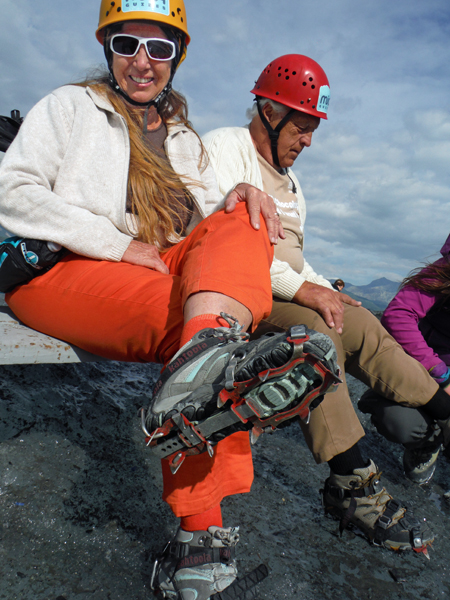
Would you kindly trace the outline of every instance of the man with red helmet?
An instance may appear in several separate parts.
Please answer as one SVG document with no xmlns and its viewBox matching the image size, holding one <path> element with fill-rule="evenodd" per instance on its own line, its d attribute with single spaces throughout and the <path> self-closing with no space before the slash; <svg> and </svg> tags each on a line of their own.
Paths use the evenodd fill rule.
<svg viewBox="0 0 450 600">
<path fill-rule="evenodd" d="M 277 244 L 271 271 L 273 302 L 272 314 L 259 326 L 255 336 L 268 331 L 283 331 L 293 323 L 303 323 L 330 336 L 336 344 L 339 366 L 385 397 L 400 403 L 419 406 L 433 414 L 450 415 L 450 402 L 448 397 L 419 365 L 408 357 L 387 333 L 375 317 L 347 295 L 334 291 L 330 283 L 315 272 L 303 257 L 303 232 L 306 209 L 299 182 L 290 168 L 303 150 L 311 145 L 312 136 L 322 119 L 327 119 L 330 91 L 328 78 L 318 63 L 304 55 L 290 54 L 275 59 L 263 71 L 251 91 L 255 96 L 255 105 L 248 115 L 252 120 L 247 127 L 220 128 L 207 134 L 203 139 L 223 194 L 238 182 L 245 181 L 273 196 L 285 235 Z M 393 499 L 379 483 L 379 471 L 374 463 L 363 459 L 357 442 L 365 433 L 352 405 L 344 378 L 336 393 L 326 395 L 324 401 L 312 414 L 308 425 L 301 423 L 305 437 L 317 463 L 328 461 L 331 472 L 325 483 L 323 496 L 325 508 L 341 520 L 341 529 L 354 522 L 375 544 L 395 549 L 424 550 L 433 537 L 429 529 L 410 516 L 404 507 Z"/>
</svg>

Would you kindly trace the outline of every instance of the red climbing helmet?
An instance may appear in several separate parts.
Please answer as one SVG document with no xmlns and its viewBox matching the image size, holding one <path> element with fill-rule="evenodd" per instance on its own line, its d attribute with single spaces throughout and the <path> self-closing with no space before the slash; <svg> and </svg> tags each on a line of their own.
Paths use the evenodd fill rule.
<svg viewBox="0 0 450 600">
<path fill-rule="evenodd" d="M 267 98 L 286 106 L 292 109 L 325 119 L 327 119 L 327 113 L 329 104 L 330 92 L 329 81 L 324 71 L 317 62 L 307 56 L 296 54 L 288 54 L 275 59 L 263 70 L 251 92 L 257 96 Z"/>
</svg>

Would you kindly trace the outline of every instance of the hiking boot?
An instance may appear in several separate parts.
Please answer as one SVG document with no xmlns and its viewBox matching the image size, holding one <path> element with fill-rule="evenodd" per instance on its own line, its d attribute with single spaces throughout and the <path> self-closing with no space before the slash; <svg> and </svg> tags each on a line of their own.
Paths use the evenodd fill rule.
<svg viewBox="0 0 450 600">
<path fill-rule="evenodd" d="M 326 512 L 340 518 L 340 533 L 347 527 L 351 528 L 356 526 L 374 545 L 386 547 L 397 551 L 410 549 L 427 554 L 427 546 L 433 541 L 434 537 L 425 520 L 418 520 L 399 502 L 393 499 L 380 483 L 379 479 L 381 474 L 371 460 L 369 466 L 354 470 L 352 475 L 343 476 L 332 473 L 325 483 L 323 494 L 323 502 Z"/>
<path fill-rule="evenodd" d="M 252 597 L 251 590 L 268 575 L 268 569 L 262 565 L 238 581 L 235 559 L 235 547 L 239 540 L 239 528 L 221 528 L 212 526 L 206 531 L 189 532 L 179 529 L 174 539 L 168 543 L 159 557 L 155 561 L 150 585 L 158 599 L 187 600 L 208 600 L 212 597 L 227 600 Z"/>
<path fill-rule="evenodd" d="M 248 336 L 234 319 L 222 313 L 232 327 L 206 328 L 196 334 L 175 356 L 165 369 L 155 387 L 153 398 L 147 413 L 142 412 L 143 429 L 148 437 L 147 441 L 161 457 L 170 457 L 172 472 L 181 466 L 185 456 L 207 450 L 212 455 L 212 445 L 236 431 L 253 429 L 253 437 L 257 437 L 265 429 L 274 429 L 285 421 L 298 416 L 308 422 L 310 412 L 322 399 L 324 393 L 340 382 L 336 351 L 331 339 L 302 325 L 290 328 L 288 332 L 267 334 L 256 340 L 248 341 Z"/>
<path fill-rule="evenodd" d="M 433 476 L 436 468 L 436 462 L 441 449 L 441 444 L 438 445 L 428 446 L 411 449 L 405 449 L 403 456 L 403 466 L 406 477 L 415 483 L 422 485 L 428 483 Z"/>
</svg>

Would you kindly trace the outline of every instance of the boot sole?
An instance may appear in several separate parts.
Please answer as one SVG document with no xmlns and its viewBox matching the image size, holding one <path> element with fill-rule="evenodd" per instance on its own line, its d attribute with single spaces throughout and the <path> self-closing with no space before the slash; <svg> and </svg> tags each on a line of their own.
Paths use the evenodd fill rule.
<svg viewBox="0 0 450 600">
<path fill-rule="evenodd" d="M 199 422 L 191 422 L 182 412 L 173 415 L 151 434 L 145 428 L 145 412 L 141 412 L 143 429 L 147 436 L 146 443 L 162 458 L 168 458 L 171 471 L 175 474 L 188 455 L 197 454 L 206 450 L 212 456 L 214 451 L 210 439 L 222 431 L 226 437 L 238 430 L 252 430 L 252 439 L 256 440 L 265 429 L 276 429 L 281 423 L 299 416 L 305 423 L 309 422 L 311 403 L 336 387 L 339 379 L 314 356 L 308 354 L 292 360 L 286 365 L 263 372 L 258 377 L 246 382 L 238 382 L 232 392 L 223 388 L 219 395 L 218 405 L 222 407 L 220 411 Z M 295 402 L 300 395 L 300 401 Z"/>
</svg>

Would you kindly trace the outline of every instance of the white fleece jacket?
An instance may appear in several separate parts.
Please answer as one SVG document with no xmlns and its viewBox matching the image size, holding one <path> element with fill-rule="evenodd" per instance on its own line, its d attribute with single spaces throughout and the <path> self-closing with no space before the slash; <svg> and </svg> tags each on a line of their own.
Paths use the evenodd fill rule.
<svg viewBox="0 0 450 600">
<path fill-rule="evenodd" d="M 135 233 L 126 218 L 126 202 L 130 147 L 127 127 L 123 118 L 115 112 L 107 99 L 88 88 L 76 86 L 64 86 L 45 97 L 29 112 L 17 135 L 0 164 L 0 225 L 16 235 L 56 242 L 76 253 L 98 259 L 120 261 Z M 172 166 L 191 191 L 195 202 L 195 210 L 187 232 L 223 204 L 212 167 L 204 162 L 200 165 L 201 145 L 196 135 L 182 125 L 169 125 L 165 148 Z M 191 180 L 196 181 L 201 185 L 192 185 Z"/>
<path fill-rule="evenodd" d="M 246 182 L 260 189 L 264 188 L 256 151 L 252 141 L 248 127 L 229 127 L 214 130 L 206 134 L 202 139 L 215 172 L 221 194 L 226 195 L 238 182 Z M 274 296 L 290 301 L 304 282 L 308 281 L 332 289 L 331 284 L 323 277 L 315 272 L 305 260 L 302 272 L 298 273 L 287 263 L 274 258 L 271 270 L 272 290 Z M 292 170 L 289 169 L 289 175 L 294 182 L 297 189 L 297 198 L 300 218 L 299 227 L 304 227 L 306 215 L 306 206 L 299 182 Z"/>
</svg>

